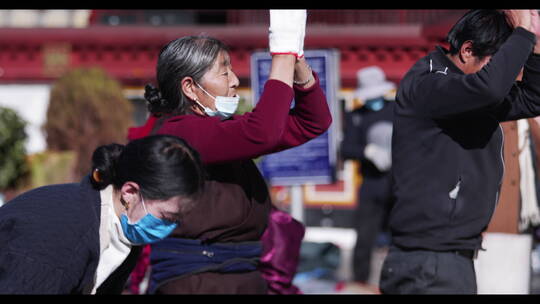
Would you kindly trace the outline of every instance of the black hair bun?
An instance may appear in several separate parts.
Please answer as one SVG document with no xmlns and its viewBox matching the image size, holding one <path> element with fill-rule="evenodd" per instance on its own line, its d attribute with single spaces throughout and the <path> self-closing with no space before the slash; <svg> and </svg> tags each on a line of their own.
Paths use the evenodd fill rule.
<svg viewBox="0 0 540 304">
<path fill-rule="evenodd" d="M 161 96 L 159 89 L 150 84 L 146 84 L 145 89 L 144 97 L 148 102 L 148 109 L 153 115 L 160 116 L 168 111 L 169 105 L 166 99 Z"/>
<path fill-rule="evenodd" d="M 124 150 L 125 146 L 118 144 L 108 144 L 110 145 L 99 146 L 94 152 L 92 156 L 92 169 L 91 180 L 94 186 L 100 190 L 105 188 L 114 182 L 116 168 L 116 164 L 120 156 Z"/>
</svg>

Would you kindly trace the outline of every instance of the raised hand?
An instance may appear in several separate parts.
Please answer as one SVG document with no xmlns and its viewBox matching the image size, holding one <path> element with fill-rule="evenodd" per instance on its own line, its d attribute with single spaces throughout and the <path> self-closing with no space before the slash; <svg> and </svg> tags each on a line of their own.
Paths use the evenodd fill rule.
<svg viewBox="0 0 540 304">
<path fill-rule="evenodd" d="M 522 27 L 527 30 L 532 31 L 531 26 L 531 10 L 504 10 L 504 12 L 506 16 L 508 21 L 513 28 Z"/>
<path fill-rule="evenodd" d="M 529 11 L 531 11 L 531 32 L 532 32 L 536 35 L 537 39 L 536 45 L 535 45 L 534 49 L 534 53 L 536 54 L 540 54 L 540 16 L 538 10 L 534 9 Z"/>
<path fill-rule="evenodd" d="M 307 13 L 306 15 L 306 10 L 270 10 L 269 44 L 270 53 L 273 55 L 292 54 L 299 58 L 303 57 L 303 50 Z"/>
</svg>

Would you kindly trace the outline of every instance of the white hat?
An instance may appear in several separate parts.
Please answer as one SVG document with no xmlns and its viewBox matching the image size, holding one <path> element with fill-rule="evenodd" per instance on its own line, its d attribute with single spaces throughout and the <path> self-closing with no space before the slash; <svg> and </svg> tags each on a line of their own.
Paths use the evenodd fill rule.
<svg viewBox="0 0 540 304">
<path fill-rule="evenodd" d="M 380 68 L 376 66 L 370 66 L 357 71 L 358 88 L 355 92 L 355 97 L 363 101 L 383 96 L 388 93 L 395 88 L 395 84 L 386 80 L 385 72 Z"/>
</svg>

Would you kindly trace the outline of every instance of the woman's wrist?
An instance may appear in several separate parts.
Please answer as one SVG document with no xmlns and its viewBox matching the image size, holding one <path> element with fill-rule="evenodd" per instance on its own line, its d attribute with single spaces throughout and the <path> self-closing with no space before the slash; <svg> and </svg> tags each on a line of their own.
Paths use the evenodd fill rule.
<svg viewBox="0 0 540 304">
<path fill-rule="evenodd" d="M 304 80 L 298 80 L 302 78 L 300 78 L 295 75 L 293 83 L 296 85 L 303 86 L 304 86 L 310 82 L 313 77 L 312 72 L 310 67 L 308 65 L 309 71 L 309 75 L 303 79 L 306 79 Z"/>
<path fill-rule="evenodd" d="M 309 88 L 315 81 L 311 67 L 306 62 L 305 58 L 301 58 L 296 61 L 295 68 L 294 78 L 293 82 L 294 84 L 304 88 Z"/>
<path fill-rule="evenodd" d="M 285 83 L 291 87 L 293 86 L 293 75 L 295 68 L 295 63 L 296 59 L 294 55 L 272 55 L 272 61 L 269 79 L 273 79 L 281 81 Z"/>
</svg>

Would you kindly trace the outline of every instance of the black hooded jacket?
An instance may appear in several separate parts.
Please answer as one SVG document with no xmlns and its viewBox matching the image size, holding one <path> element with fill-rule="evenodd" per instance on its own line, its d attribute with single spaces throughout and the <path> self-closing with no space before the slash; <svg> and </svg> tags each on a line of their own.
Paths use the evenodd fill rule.
<svg viewBox="0 0 540 304">
<path fill-rule="evenodd" d="M 485 66 L 477 73 L 465 74 L 446 56 L 447 50 L 439 47 L 417 62 L 408 72 L 399 85 L 394 116 L 394 128 L 392 141 L 393 189 L 395 200 L 390 216 L 390 226 L 393 244 L 404 249 L 424 249 L 438 251 L 477 249 L 481 246 L 481 234 L 486 228 L 496 207 L 504 170 L 503 149 L 504 140 L 500 122 L 540 115 L 540 56 L 532 53 L 536 38 L 534 34 L 518 27 Z M 523 81 L 515 82 L 524 65 Z"/>
</svg>

